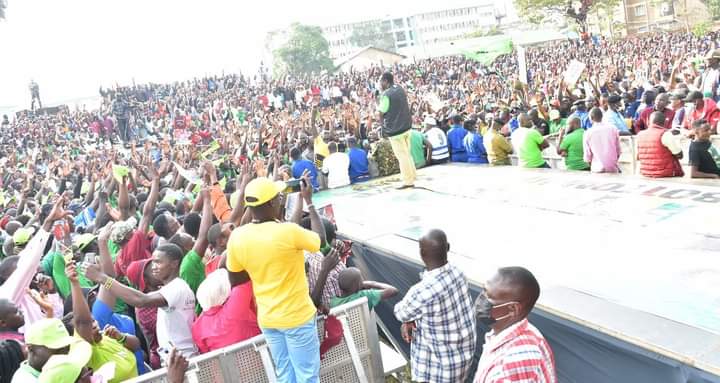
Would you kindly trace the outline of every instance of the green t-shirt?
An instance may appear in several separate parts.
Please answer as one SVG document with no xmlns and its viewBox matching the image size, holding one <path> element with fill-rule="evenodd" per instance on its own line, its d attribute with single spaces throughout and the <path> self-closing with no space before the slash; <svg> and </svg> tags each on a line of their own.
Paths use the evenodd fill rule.
<svg viewBox="0 0 720 383">
<path fill-rule="evenodd" d="M 560 129 L 565 127 L 567 123 L 567 119 L 563 118 L 560 118 L 562 119 L 548 121 L 549 128 L 550 130 L 550 134 L 552 134 L 557 133 Z"/>
<path fill-rule="evenodd" d="M 372 309 L 379 304 L 382 298 L 382 290 L 372 289 L 367 290 L 361 290 L 355 293 L 345 297 L 334 297 L 330 299 L 330 307 L 333 308 L 352 301 L 365 297 L 367 298 L 369 309 L 373 310 Z"/>
<path fill-rule="evenodd" d="M 390 100 L 388 96 L 386 95 L 382 95 L 378 106 L 378 110 L 382 113 L 387 113 L 390 107 Z"/>
<path fill-rule="evenodd" d="M 190 250 L 183 258 L 180 266 L 179 275 L 190 287 L 195 294 L 197 289 L 202 281 L 205 279 L 205 271 L 202 259 L 195 250 Z"/>
<path fill-rule="evenodd" d="M 65 261 L 61 252 L 51 252 L 46 256 L 51 262 L 51 275 L 55 284 L 56 289 L 64 299 L 71 295 L 71 284 L 65 272 Z M 90 288 L 94 286 L 94 284 L 86 278 L 84 274 L 80 273 L 78 275 L 78 280 L 81 287 L 86 288 Z"/>
<path fill-rule="evenodd" d="M 416 169 L 423 168 L 426 164 L 425 150 L 423 145 L 424 139 L 424 135 L 418 131 L 413 129 L 410 134 L 410 149 L 411 155 L 415 164 Z"/>
<path fill-rule="evenodd" d="M 583 141 L 584 129 L 578 128 L 563 137 L 562 141 L 559 147 L 562 150 L 567 151 L 567 156 L 565 159 L 565 163 L 568 170 L 584 170 L 589 168 L 589 164 L 584 161 L 583 156 Z"/>
<path fill-rule="evenodd" d="M 121 382 L 131 379 L 138 376 L 137 365 L 136 359 L 134 353 L 129 350 L 116 340 L 106 336 L 103 336 L 100 342 L 92 344 L 92 354 L 87 366 L 96 371 L 106 363 L 111 362 L 115 362 L 115 377 L 109 381 L 110 383 Z"/>
<path fill-rule="evenodd" d="M 545 163 L 540 146 L 544 140 L 543 136 L 536 130 L 532 128 L 527 128 L 519 127 L 512 133 L 511 137 L 514 146 L 518 148 L 518 153 L 519 164 L 521 167 L 532 168 L 537 168 L 543 166 Z"/>
</svg>

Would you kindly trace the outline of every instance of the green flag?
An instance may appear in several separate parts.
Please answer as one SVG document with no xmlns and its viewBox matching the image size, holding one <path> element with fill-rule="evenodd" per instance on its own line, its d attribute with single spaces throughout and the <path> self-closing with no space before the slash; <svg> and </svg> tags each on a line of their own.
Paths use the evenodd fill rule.
<svg viewBox="0 0 720 383">
<path fill-rule="evenodd" d="M 513 49 L 511 38 L 507 36 L 499 36 L 496 38 L 490 39 L 479 44 L 471 50 L 463 50 L 462 52 L 466 58 L 477 61 L 484 65 L 490 65 L 498 56 L 511 53 Z"/>
</svg>

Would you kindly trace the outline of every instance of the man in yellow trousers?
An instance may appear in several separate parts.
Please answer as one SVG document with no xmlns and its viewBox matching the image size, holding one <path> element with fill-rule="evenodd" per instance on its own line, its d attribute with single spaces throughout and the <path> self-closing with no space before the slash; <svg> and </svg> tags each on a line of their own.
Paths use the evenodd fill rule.
<svg viewBox="0 0 720 383">
<path fill-rule="evenodd" d="M 410 142 L 411 114 L 405 91 L 399 86 L 394 83 L 393 74 L 386 72 L 381 75 L 380 85 L 383 91 L 378 109 L 382 123 L 382 130 L 383 136 L 389 138 L 394 153 L 398 160 L 403 184 L 397 189 L 405 189 L 414 187 L 414 183 L 416 175 L 416 169 L 410 151 Z"/>
</svg>

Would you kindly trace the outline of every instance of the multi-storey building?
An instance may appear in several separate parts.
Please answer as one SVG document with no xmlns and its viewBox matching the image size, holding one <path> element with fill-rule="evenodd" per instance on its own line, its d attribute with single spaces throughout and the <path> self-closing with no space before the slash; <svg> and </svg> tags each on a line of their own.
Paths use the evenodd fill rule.
<svg viewBox="0 0 720 383">
<path fill-rule="evenodd" d="M 355 29 L 368 25 L 373 25 L 383 32 L 391 35 L 395 50 L 401 52 L 404 48 L 421 47 L 429 51 L 436 44 L 464 38 L 469 34 L 479 30 L 488 29 L 498 24 L 501 19 L 506 16 L 507 11 L 505 5 L 510 2 L 498 2 L 490 0 L 479 0 L 483 3 L 463 7 L 405 15 L 387 16 L 380 18 L 348 23 L 331 25 L 322 27 L 324 36 L 329 41 L 331 57 L 335 59 L 341 58 L 357 51 L 360 47 L 354 45 L 351 41 L 351 37 Z M 287 40 L 288 30 L 282 30 L 269 33 L 265 48 L 270 52 L 283 44 Z"/>
</svg>

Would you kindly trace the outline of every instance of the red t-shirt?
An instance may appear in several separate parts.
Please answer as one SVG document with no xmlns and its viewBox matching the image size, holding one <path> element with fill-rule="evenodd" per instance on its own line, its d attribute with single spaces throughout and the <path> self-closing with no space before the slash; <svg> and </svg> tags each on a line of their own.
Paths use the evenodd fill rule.
<svg viewBox="0 0 720 383">
<path fill-rule="evenodd" d="M 135 230 L 130 240 L 120 251 L 115 261 L 115 271 L 118 277 L 126 275 L 127 267 L 134 261 L 151 258 L 151 254 L 150 250 L 151 246 L 151 240 L 149 235 L 139 230 Z"/>
<path fill-rule="evenodd" d="M 213 307 L 204 312 L 197 318 L 192 327 L 192 336 L 201 354 L 211 351 L 249 339 L 260 334 L 261 331 L 257 323 L 256 305 L 253 297 L 252 282 L 246 282 L 233 288 L 227 301 L 222 305 Z"/>
</svg>

